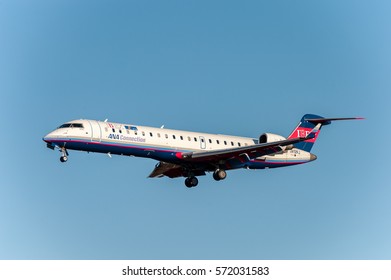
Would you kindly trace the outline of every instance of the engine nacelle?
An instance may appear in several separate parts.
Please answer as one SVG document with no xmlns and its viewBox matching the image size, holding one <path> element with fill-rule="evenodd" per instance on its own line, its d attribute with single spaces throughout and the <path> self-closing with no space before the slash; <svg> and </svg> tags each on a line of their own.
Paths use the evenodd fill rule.
<svg viewBox="0 0 391 280">
<path fill-rule="evenodd" d="M 279 141 L 286 140 L 286 138 L 282 136 L 276 134 L 268 133 L 263 133 L 259 138 L 259 144 L 274 142 Z M 288 150 L 289 150 L 293 149 L 293 145 L 289 145 L 287 146 L 283 146 L 281 147 L 283 151 Z"/>
<path fill-rule="evenodd" d="M 270 133 L 263 133 L 259 138 L 259 144 L 274 142 L 279 141 L 286 140 L 286 138 L 282 136 Z"/>
</svg>

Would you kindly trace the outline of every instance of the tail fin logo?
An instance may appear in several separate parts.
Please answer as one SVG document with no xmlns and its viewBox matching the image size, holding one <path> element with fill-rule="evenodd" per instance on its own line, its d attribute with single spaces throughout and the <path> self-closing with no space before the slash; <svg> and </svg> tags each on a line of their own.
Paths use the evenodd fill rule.
<svg viewBox="0 0 391 280">
<path fill-rule="evenodd" d="M 312 130 L 313 129 L 309 128 L 299 127 L 294 133 L 289 136 L 289 138 L 300 137 L 300 138 L 304 138 L 311 134 Z M 315 137 L 312 138 L 305 141 L 303 142 L 311 143 L 315 143 L 316 140 L 318 136 L 319 132 L 320 131 L 316 131 L 315 133 Z"/>
<path fill-rule="evenodd" d="M 305 130 L 299 129 L 301 130 L 297 130 L 297 137 L 306 137 L 310 134 L 311 130 Z"/>
</svg>

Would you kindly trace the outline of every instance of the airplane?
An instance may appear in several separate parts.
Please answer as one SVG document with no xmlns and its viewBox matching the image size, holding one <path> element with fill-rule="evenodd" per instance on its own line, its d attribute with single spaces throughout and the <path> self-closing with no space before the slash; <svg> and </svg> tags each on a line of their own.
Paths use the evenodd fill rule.
<svg viewBox="0 0 391 280">
<path fill-rule="evenodd" d="M 163 125 L 159 128 L 110 122 L 84 119 L 74 120 L 63 124 L 42 138 L 47 143 L 47 147 L 53 150 L 58 149 L 61 153 L 60 162 L 67 162 L 69 154 L 67 150 L 76 150 L 89 152 L 104 153 L 109 156 L 116 155 L 131 156 L 149 158 L 159 161 L 149 177 L 153 178 L 166 176 L 172 178 L 185 177 L 185 185 L 189 188 L 197 186 L 198 182 L 197 176 L 206 175 L 206 172 L 212 172 L 213 178 L 217 181 L 223 180 L 228 176 L 226 171 L 240 168 L 253 169 L 263 169 L 283 167 L 307 163 L 316 160 L 317 156 L 310 152 L 318 136 L 322 126 L 331 124 L 332 121 L 347 120 L 356 120 L 364 118 L 325 118 L 312 114 L 305 114 L 297 126 L 287 138 L 273 133 L 263 133 L 257 139 L 244 137 L 166 129 Z"/>
</svg>

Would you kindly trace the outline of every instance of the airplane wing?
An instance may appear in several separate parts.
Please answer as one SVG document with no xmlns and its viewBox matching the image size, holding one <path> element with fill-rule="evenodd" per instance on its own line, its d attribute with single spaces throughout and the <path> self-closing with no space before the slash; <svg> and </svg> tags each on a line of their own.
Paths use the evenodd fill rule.
<svg viewBox="0 0 391 280">
<path fill-rule="evenodd" d="M 166 176 L 172 178 L 185 176 L 185 170 L 192 170 L 194 176 L 205 175 L 205 166 L 212 164 L 217 164 L 220 162 L 234 159 L 238 159 L 244 162 L 262 156 L 277 153 L 283 151 L 284 147 L 314 138 L 321 126 L 321 122 L 305 137 L 300 137 L 267 143 L 258 144 L 249 146 L 226 149 L 207 151 L 199 151 L 187 153 L 178 153 L 176 157 L 182 159 L 182 163 L 175 164 L 164 162 L 159 162 L 149 176 L 152 178 Z"/>
<path fill-rule="evenodd" d="M 250 160 L 262 156 L 277 153 L 283 151 L 284 147 L 300 142 L 308 140 L 314 138 L 321 126 L 320 122 L 306 137 L 300 137 L 294 138 L 278 141 L 273 142 L 265 143 L 242 147 L 226 149 L 219 150 L 205 151 L 200 151 L 187 153 L 183 153 L 177 156 L 187 161 L 190 162 L 197 162 L 221 160 L 229 160 L 234 158 L 245 159 Z"/>
<path fill-rule="evenodd" d="M 165 176 L 172 178 L 180 177 L 185 176 L 185 171 L 184 173 L 185 168 L 190 168 L 187 166 L 164 162 L 160 161 L 155 167 L 155 168 L 148 177 L 151 178 L 159 178 Z M 193 166 L 192 170 L 194 174 L 194 175 L 199 176 L 205 175 L 205 171 L 203 170 L 197 169 Z"/>
<path fill-rule="evenodd" d="M 182 170 L 181 172 L 182 167 L 179 165 L 171 163 L 163 162 L 159 162 L 155 167 L 155 168 L 152 172 L 148 177 L 153 178 L 159 178 L 165 176 L 169 176 L 167 177 L 173 178 L 182 176 Z"/>
</svg>

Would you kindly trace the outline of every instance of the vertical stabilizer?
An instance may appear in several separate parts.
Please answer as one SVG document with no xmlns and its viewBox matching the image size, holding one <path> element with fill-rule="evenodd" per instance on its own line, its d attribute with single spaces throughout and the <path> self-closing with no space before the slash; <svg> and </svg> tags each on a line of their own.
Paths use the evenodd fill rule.
<svg viewBox="0 0 391 280">
<path fill-rule="evenodd" d="M 329 121 L 325 121 L 326 119 L 320 116 L 311 114 L 307 114 L 302 117 L 302 118 L 297 126 L 292 132 L 288 138 L 304 137 L 308 136 L 318 123 L 319 124 L 325 125 L 330 123 Z M 294 144 L 294 147 L 305 151 L 310 152 L 320 132 L 321 126 L 318 131 L 315 133 L 315 137 L 311 139 L 301 142 Z M 318 122 L 310 121 L 308 120 L 319 120 Z"/>
<path fill-rule="evenodd" d="M 315 127 L 319 124 L 319 129 L 316 128 L 315 137 L 305 141 L 294 144 L 294 147 L 305 151 L 310 152 L 320 132 L 321 127 L 324 125 L 329 125 L 332 121 L 351 120 L 360 120 L 365 119 L 360 117 L 348 118 L 324 118 L 320 116 L 311 114 L 305 114 L 302 118 L 298 125 L 293 131 L 288 138 L 304 137 L 308 136 Z"/>
</svg>

